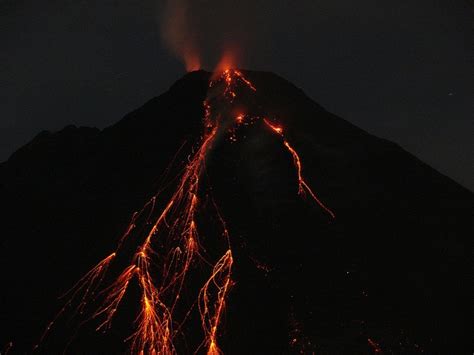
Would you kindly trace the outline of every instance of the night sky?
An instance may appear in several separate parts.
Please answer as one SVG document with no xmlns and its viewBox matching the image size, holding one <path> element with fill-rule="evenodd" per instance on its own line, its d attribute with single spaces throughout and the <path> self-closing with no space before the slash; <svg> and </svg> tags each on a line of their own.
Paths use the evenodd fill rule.
<svg viewBox="0 0 474 355">
<path fill-rule="evenodd" d="M 353 1 L 344 0 L 294 1 L 287 0 L 261 1 L 215 1 L 193 0 L 187 25 L 205 68 L 211 70 L 225 49 L 231 47 L 239 52 L 238 66 L 249 69 L 273 71 L 293 82 L 325 108 L 373 134 L 394 141 L 430 165 L 474 190 L 474 119 L 474 39 L 472 2 L 447 0 Z M 126 114 L 164 91 L 186 72 L 181 60 L 172 54 L 162 39 L 164 3 L 154 0 L 45 0 L 0 0 L 0 161 L 6 160 L 10 154 L 42 130 L 57 130 L 69 124 L 103 127 L 114 123 Z"/>
</svg>

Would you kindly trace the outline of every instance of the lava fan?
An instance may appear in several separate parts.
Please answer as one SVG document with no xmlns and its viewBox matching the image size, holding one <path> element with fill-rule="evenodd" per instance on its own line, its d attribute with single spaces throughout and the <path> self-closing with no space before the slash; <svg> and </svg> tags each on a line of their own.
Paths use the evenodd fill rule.
<svg viewBox="0 0 474 355">
<path fill-rule="evenodd" d="M 85 322 L 96 322 L 95 331 L 104 332 L 112 328 L 115 317 L 120 313 L 137 310 L 133 322 L 134 331 L 123 339 L 130 347 L 130 352 L 135 354 L 170 354 L 191 350 L 183 347 L 189 332 L 193 333 L 189 338 L 198 338 L 197 334 L 201 333 L 201 340 L 195 343 L 194 353 L 202 351 L 211 355 L 221 353 L 219 341 L 225 311 L 233 285 L 233 266 L 240 261 L 233 255 L 233 241 L 224 216 L 219 209 L 219 202 L 211 197 L 213 211 L 208 207 L 205 212 L 200 210 L 206 191 L 212 188 L 204 183 L 206 164 L 214 146 L 219 143 L 232 144 L 237 141 L 243 127 L 252 126 L 275 134 L 294 164 L 296 178 L 294 182 L 298 195 L 309 197 L 330 220 L 335 219 L 335 213 L 321 201 L 305 179 L 301 158 L 285 136 L 284 129 L 277 118 L 268 116 L 262 108 L 248 107 L 244 104 L 258 90 L 239 70 L 227 69 L 210 82 L 207 98 L 203 103 L 204 113 L 201 138 L 190 153 L 180 175 L 172 181 L 171 193 L 154 195 L 142 209 L 134 214 L 116 249 L 93 268 L 64 296 L 67 300 L 66 304 L 48 326 L 37 348 L 53 329 L 57 320 L 72 308 L 86 318 Z M 211 243 L 205 243 L 201 237 L 199 222 L 206 221 L 206 230 L 220 229 L 220 235 Z M 132 299 L 136 301 L 135 307 L 123 305 Z M 213 221 L 218 223 L 218 227 L 208 227 Z M 120 258 L 119 265 L 111 267 Z M 222 253 L 213 258 L 219 249 Z"/>
</svg>

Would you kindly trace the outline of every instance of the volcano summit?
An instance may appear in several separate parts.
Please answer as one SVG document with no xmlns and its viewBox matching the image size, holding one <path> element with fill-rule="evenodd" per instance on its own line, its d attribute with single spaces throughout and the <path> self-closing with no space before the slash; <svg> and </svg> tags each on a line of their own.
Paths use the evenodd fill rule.
<svg viewBox="0 0 474 355">
<path fill-rule="evenodd" d="M 3 211 L 2 268 L 2 285 L 10 285 L 4 292 L 2 316 L 6 328 L 0 341 L 13 344 L 11 352 L 35 352 L 168 354 L 179 353 L 273 354 L 462 353 L 469 350 L 469 253 L 474 195 L 392 143 L 372 136 L 324 110 L 296 87 L 272 73 L 230 70 L 216 74 L 200 71 L 187 74 L 163 94 L 104 130 L 70 126 L 57 133 L 43 132 L 0 165 L 0 199 Z M 52 300 L 63 293 L 60 306 Z"/>
</svg>

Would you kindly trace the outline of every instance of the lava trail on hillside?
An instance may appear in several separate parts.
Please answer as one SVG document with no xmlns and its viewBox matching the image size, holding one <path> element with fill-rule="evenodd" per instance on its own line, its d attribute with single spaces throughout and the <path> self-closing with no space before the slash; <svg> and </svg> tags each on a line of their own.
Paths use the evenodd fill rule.
<svg viewBox="0 0 474 355">
<path fill-rule="evenodd" d="M 123 340 L 129 344 L 130 352 L 134 354 L 168 354 L 181 353 L 187 338 L 201 338 L 191 351 L 218 354 L 223 353 L 218 343 L 223 332 L 223 318 L 233 284 L 233 266 L 240 262 L 233 253 L 232 232 L 226 225 L 225 217 L 219 208 L 219 201 L 213 198 L 208 199 L 211 188 L 206 180 L 206 163 L 216 143 L 232 144 L 239 140 L 241 128 L 253 126 L 275 136 L 281 143 L 294 165 L 296 179 L 295 192 L 316 204 L 330 221 L 336 218 L 334 212 L 318 198 L 317 194 L 304 177 L 303 159 L 286 137 L 284 128 L 276 117 L 269 117 L 261 106 L 252 104 L 252 97 L 258 89 L 237 69 L 228 69 L 214 75 L 210 81 L 206 99 L 203 103 L 202 136 L 195 144 L 178 176 L 174 177 L 134 215 L 115 249 L 80 279 L 72 289 L 63 296 L 66 301 L 64 306 L 50 323 L 37 346 L 39 349 L 46 336 L 53 336 L 55 323 L 67 313 L 73 312 L 82 318 L 82 323 L 93 323 L 96 332 L 106 332 L 112 328 L 115 317 L 120 313 L 135 313 L 128 316 L 135 330 Z M 201 224 L 204 219 L 208 226 L 204 229 L 216 238 L 211 245 L 206 244 L 210 237 L 202 238 Z M 135 299 L 135 306 L 123 306 Z M 213 207 L 201 209 L 203 203 Z"/>
</svg>

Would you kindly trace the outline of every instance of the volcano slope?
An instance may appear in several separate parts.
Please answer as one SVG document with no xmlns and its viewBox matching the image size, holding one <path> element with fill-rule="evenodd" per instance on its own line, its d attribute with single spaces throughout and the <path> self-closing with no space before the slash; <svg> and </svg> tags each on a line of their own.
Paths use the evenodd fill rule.
<svg viewBox="0 0 474 355">
<path fill-rule="evenodd" d="M 196 217 L 204 259 L 216 261 L 225 251 L 221 237 L 211 222 L 223 217 L 233 251 L 231 282 L 217 336 L 220 349 L 227 354 L 270 354 L 293 353 L 344 354 L 391 353 L 467 353 L 470 349 L 470 288 L 473 194 L 391 142 L 374 137 L 320 107 L 295 86 L 272 73 L 242 71 L 257 91 L 237 87 L 239 94 L 231 109 L 222 103 L 215 106 L 215 120 L 235 119 L 240 113 L 261 119 L 217 136 L 205 160 Z M 125 353 L 131 348 L 129 336 L 136 332 L 140 288 L 137 282 L 129 287 L 110 329 L 95 331 L 101 321 L 77 313 L 67 299 L 56 300 L 96 263 L 110 253 L 130 221 L 130 217 L 165 186 L 164 199 L 178 182 L 175 178 L 183 170 L 202 135 L 211 72 L 198 71 L 187 74 L 164 93 L 105 130 L 70 126 L 56 133 L 42 132 L 0 166 L 0 202 L 2 210 L 1 267 L 3 328 L 0 345 L 12 342 L 11 353 L 31 352 L 49 322 L 65 303 L 66 310 L 37 348 L 37 353 Z M 179 353 L 205 352 L 210 350 L 199 318 L 196 294 L 204 261 L 191 262 L 192 275 L 180 295 L 191 311 L 178 310 L 186 320 L 173 328 L 174 350 Z M 335 219 L 308 196 L 299 195 L 296 162 L 275 128 L 284 130 L 284 136 L 302 159 L 302 175 L 320 200 L 335 214 Z M 135 253 L 134 245 L 125 245 L 124 255 Z M 114 280 L 104 276 L 103 289 Z"/>
</svg>

